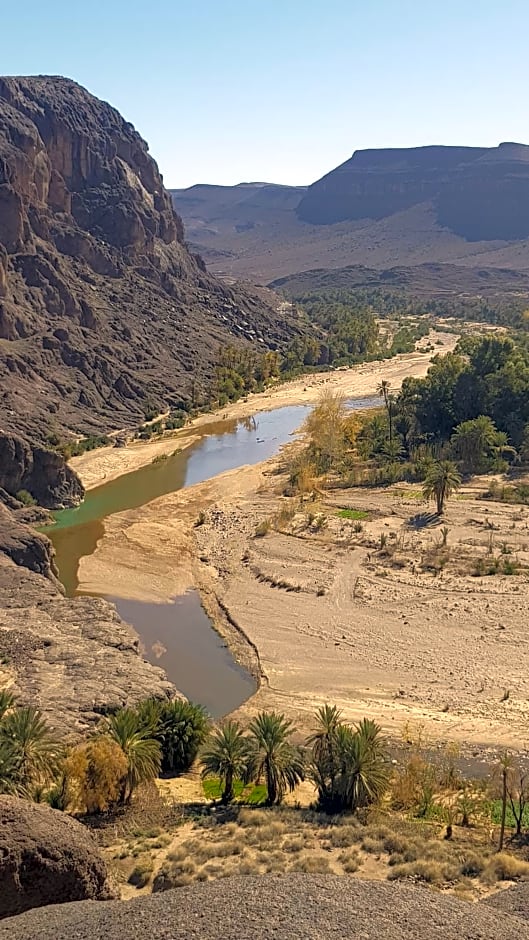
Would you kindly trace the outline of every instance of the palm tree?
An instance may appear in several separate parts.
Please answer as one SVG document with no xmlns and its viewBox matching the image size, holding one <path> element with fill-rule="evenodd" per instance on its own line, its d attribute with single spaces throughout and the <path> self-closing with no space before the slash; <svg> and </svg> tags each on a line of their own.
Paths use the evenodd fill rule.
<svg viewBox="0 0 529 940">
<path fill-rule="evenodd" d="M 6 712 L 0 723 L 0 743 L 2 747 L 3 761 L 9 766 L 16 766 L 16 790 L 30 792 L 37 784 L 43 784 L 52 779 L 58 768 L 61 756 L 61 747 L 38 709 L 30 706 L 16 708 Z"/>
<path fill-rule="evenodd" d="M 18 764 L 15 749 L 11 742 L 0 737 L 0 793 L 7 794 L 15 794 L 21 796 L 25 796 L 29 795 L 21 785 L 18 776 Z"/>
<path fill-rule="evenodd" d="M 342 774 L 341 789 L 344 805 L 352 811 L 378 801 L 387 788 L 389 776 L 383 740 L 381 736 L 381 727 L 371 720 L 364 718 L 345 741 L 344 754 L 345 773 Z"/>
<path fill-rule="evenodd" d="M 176 774 L 189 770 L 196 758 L 200 748 L 207 736 L 209 725 L 209 718 L 204 708 L 200 705 L 180 699 L 162 702 L 155 736 L 161 745 L 162 772 Z"/>
<path fill-rule="evenodd" d="M 391 443 L 393 434 L 392 421 L 392 405 L 394 401 L 394 397 L 389 392 L 391 384 L 388 380 L 382 380 L 377 387 L 377 392 L 378 396 L 384 399 L 384 403 L 388 414 L 389 428 L 389 440 Z"/>
<path fill-rule="evenodd" d="M 321 808 L 328 813 L 338 813 L 348 810 L 353 812 L 358 808 L 377 801 L 386 789 L 388 780 L 388 765 L 380 727 L 371 720 L 364 719 L 355 729 L 341 722 L 337 710 L 328 709 L 326 716 L 329 731 L 325 735 L 321 732 L 308 740 L 312 745 L 312 761 L 309 773 L 318 790 L 318 801 Z"/>
<path fill-rule="evenodd" d="M 316 714 L 316 731 L 307 740 L 307 745 L 311 748 L 314 774 L 314 781 L 320 793 L 323 803 L 329 798 L 334 788 L 336 775 L 338 771 L 339 759 L 336 737 L 338 729 L 341 723 L 341 712 L 337 707 L 326 704 L 319 708 Z"/>
<path fill-rule="evenodd" d="M 159 742 L 154 737 L 155 730 L 152 725 L 147 724 L 138 711 L 132 708 L 123 708 L 106 720 L 105 733 L 120 746 L 128 762 L 128 768 L 122 785 L 119 803 L 129 802 L 135 789 L 143 782 L 154 779 L 159 772 L 161 761 L 161 750 Z"/>
<path fill-rule="evenodd" d="M 291 791 L 305 778 L 303 753 L 288 740 L 294 729 L 292 723 L 279 713 L 262 711 L 249 725 L 250 739 L 249 759 L 245 779 L 257 782 L 264 776 L 267 789 L 267 803 L 270 805 L 281 802 L 287 789 Z"/>
<path fill-rule="evenodd" d="M 234 797 L 233 780 L 244 778 L 248 766 L 249 754 L 248 740 L 244 735 L 238 721 L 227 721 L 223 726 L 214 730 L 200 755 L 202 764 L 201 777 L 218 776 L 223 784 L 222 803 L 230 803 Z"/>
<path fill-rule="evenodd" d="M 446 499 L 450 497 L 452 493 L 458 490 L 461 484 L 461 477 L 455 463 L 449 460 L 444 460 L 433 463 L 429 468 L 423 484 L 423 495 L 425 499 L 436 498 L 437 514 L 442 515 Z"/>
<path fill-rule="evenodd" d="M 0 722 L 8 712 L 14 708 L 16 701 L 14 695 L 7 690 L 3 688 L 0 692 Z"/>
</svg>

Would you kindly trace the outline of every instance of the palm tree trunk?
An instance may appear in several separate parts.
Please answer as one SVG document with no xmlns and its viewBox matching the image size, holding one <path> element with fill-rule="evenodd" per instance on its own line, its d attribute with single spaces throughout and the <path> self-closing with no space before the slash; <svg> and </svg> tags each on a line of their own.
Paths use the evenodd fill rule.
<svg viewBox="0 0 529 940">
<path fill-rule="evenodd" d="M 501 852 L 504 844 L 504 839 L 506 819 L 507 797 L 507 768 L 503 766 L 502 771 L 502 806 L 501 823 L 499 840 L 498 851 Z"/>
<path fill-rule="evenodd" d="M 275 784 L 271 770 L 269 759 L 268 756 L 265 761 L 265 776 L 267 788 L 267 803 L 272 806 L 275 803 L 277 795 Z"/>
<path fill-rule="evenodd" d="M 224 790 L 222 796 L 222 803 L 228 803 L 232 801 L 234 796 L 233 787 L 233 773 L 231 769 L 226 771 L 225 780 Z"/>
</svg>

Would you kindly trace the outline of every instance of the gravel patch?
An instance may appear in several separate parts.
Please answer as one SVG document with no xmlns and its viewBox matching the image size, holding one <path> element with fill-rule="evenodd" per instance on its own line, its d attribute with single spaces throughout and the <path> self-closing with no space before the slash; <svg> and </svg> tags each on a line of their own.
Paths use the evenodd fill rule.
<svg viewBox="0 0 529 940">
<path fill-rule="evenodd" d="M 235 940 L 387 940 L 522 940 L 529 940 L 529 926 L 521 920 L 482 904 L 472 904 L 422 888 L 320 875 L 289 874 L 284 876 L 235 877 L 178 889 L 128 902 L 81 902 L 37 909 L 0 922 L 0 940 L 164 940 Z"/>
</svg>

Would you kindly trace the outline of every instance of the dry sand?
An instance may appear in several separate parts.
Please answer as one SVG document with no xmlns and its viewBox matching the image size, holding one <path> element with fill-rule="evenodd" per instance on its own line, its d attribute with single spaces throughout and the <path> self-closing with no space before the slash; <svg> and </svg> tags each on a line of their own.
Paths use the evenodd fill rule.
<svg viewBox="0 0 529 940">
<path fill-rule="evenodd" d="M 163 454 L 170 454 L 189 445 L 198 435 L 207 431 L 206 425 L 219 420 L 242 417 L 284 406 L 315 403 L 324 386 L 341 392 L 348 397 L 368 397 L 376 394 L 377 386 L 383 378 L 389 381 L 393 390 L 398 390 L 404 378 L 408 376 L 420 377 L 425 375 L 433 355 L 453 349 L 459 337 L 455 334 L 433 332 L 418 345 L 423 347 L 429 342 L 434 345 L 434 353 L 418 351 L 391 359 L 363 364 L 350 369 L 306 375 L 263 392 L 251 395 L 214 413 L 204 414 L 193 421 L 191 425 L 160 440 L 145 443 L 136 441 L 123 448 L 107 447 L 88 452 L 71 460 L 70 464 L 79 475 L 86 489 L 90 489 L 151 463 L 154 458 Z"/>
<path fill-rule="evenodd" d="M 515 576 L 472 577 L 471 571 L 478 556 L 493 555 L 512 558 L 529 567 L 529 509 L 481 499 L 487 480 L 466 487 L 449 503 L 445 516 L 451 557 L 437 576 L 423 564 L 439 552 L 440 527 L 412 528 L 410 518 L 426 509 L 419 488 L 402 484 L 383 490 L 346 489 L 327 494 L 321 506 L 306 506 L 281 530 L 255 539 L 255 524 L 277 512 L 285 479 L 276 473 L 281 457 L 258 466 L 241 468 L 105 520 L 105 534 L 93 555 L 81 561 L 79 574 L 81 590 L 163 602 L 193 585 L 198 588 L 220 631 L 233 641 L 233 621 L 258 649 L 262 682 L 259 692 L 240 711 L 246 715 L 261 707 L 280 707 L 306 726 L 315 708 L 325 700 L 338 704 L 350 719 L 368 715 L 379 720 L 394 738 L 421 733 L 424 741 L 454 740 L 476 752 L 490 746 L 525 748 L 529 733 L 529 648 L 526 642 L 529 583 L 526 570 Z M 410 357 L 406 362 L 386 363 L 332 376 L 332 385 L 351 395 L 370 394 L 383 376 L 396 386 L 406 373 L 422 374 L 427 362 Z M 361 528 L 337 515 L 339 506 L 349 506 L 369 512 Z M 268 405 L 295 401 L 301 383 L 291 383 L 298 390 L 277 389 Z M 322 512 L 327 522 L 322 529 L 308 525 L 307 512 Z M 316 396 L 328 375 L 313 382 L 304 394 Z M 194 528 L 199 511 L 206 509 L 206 523 Z M 381 534 L 387 537 L 389 551 L 379 551 Z"/>
</svg>

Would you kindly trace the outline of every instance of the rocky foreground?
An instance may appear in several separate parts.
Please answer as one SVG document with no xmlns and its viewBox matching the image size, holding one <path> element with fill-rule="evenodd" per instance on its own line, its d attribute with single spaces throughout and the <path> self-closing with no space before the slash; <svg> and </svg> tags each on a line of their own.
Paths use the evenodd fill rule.
<svg viewBox="0 0 529 940">
<path fill-rule="evenodd" d="M 33 910 L 14 918 L 8 918 L 0 923 L 0 939 L 13 940 L 126 940 L 216 940 L 220 937 L 241 940 L 328 940 L 346 937 L 350 940 L 499 940 L 522 940 L 529 937 L 529 926 L 526 921 L 481 904 L 473 905 L 445 895 L 437 895 L 426 889 L 360 881 L 332 876 L 291 874 L 284 876 L 233 878 L 178 889 L 128 902 L 104 902 L 84 901 Z"/>
</svg>

